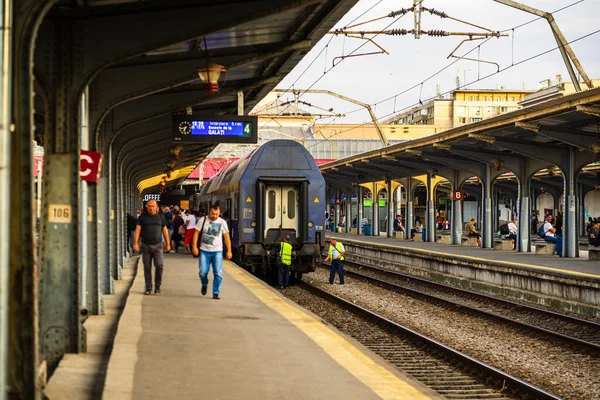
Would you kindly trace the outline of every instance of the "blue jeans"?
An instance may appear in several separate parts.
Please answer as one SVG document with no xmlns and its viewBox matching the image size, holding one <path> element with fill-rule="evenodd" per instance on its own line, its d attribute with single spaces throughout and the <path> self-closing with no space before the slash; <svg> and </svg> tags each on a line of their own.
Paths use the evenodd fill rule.
<svg viewBox="0 0 600 400">
<path fill-rule="evenodd" d="M 340 284 L 344 284 L 344 261 L 340 260 L 332 260 L 330 268 L 330 276 L 329 283 L 333 285 L 335 277 L 336 272 L 339 274 Z"/>
<path fill-rule="evenodd" d="M 547 237 L 547 236 L 543 239 L 547 242 L 556 243 L 556 252 L 559 257 L 562 257 L 562 255 L 563 245 L 562 247 L 563 238 L 562 236 L 554 237 Z"/>
<path fill-rule="evenodd" d="M 278 270 L 278 283 L 280 287 L 286 287 L 289 285 L 290 265 L 283 264 L 280 258 L 277 260 Z"/>
<path fill-rule="evenodd" d="M 214 279 L 213 284 L 213 294 L 219 294 L 222 281 L 223 267 L 223 252 L 219 251 L 211 252 L 202 250 L 200 253 L 199 262 L 199 276 L 203 287 L 208 287 L 208 275 L 211 263 L 213 268 L 213 275 Z"/>
</svg>

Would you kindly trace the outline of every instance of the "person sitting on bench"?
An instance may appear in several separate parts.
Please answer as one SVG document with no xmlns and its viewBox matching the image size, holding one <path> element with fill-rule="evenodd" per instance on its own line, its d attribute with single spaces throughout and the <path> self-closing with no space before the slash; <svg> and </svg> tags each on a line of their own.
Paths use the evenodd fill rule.
<svg viewBox="0 0 600 400">
<path fill-rule="evenodd" d="M 469 237 L 476 237 L 477 239 L 478 246 L 481 246 L 481 236 L 477 231 L 475 227 L 476 223 L 477 222 L 475 218 L 473 218 L 466 224 L 465 228 L 466 234 Z"/>
</svg>

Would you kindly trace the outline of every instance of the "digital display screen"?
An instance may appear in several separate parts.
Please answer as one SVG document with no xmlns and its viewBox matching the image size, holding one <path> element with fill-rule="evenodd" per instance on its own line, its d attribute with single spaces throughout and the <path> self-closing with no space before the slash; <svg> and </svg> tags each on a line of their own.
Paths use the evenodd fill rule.
<svg viewBox="0 0 600 400">
<path fill-rule="evenodd" d="M 198 120 L 190 121 L 191 125 L 191 136 L 250 136 L 252 129 L 252 122 L 224 121 Z"/>
<path fill-rule="evenodd" d="M 255 116 L 244 116 L 222 115 L 210 116 L 188 115 L 178 115 L 173 117 L 173 140 L 179 142 L 212 143 L 251 143 L 255 144 L 258 140 L 257 129 L 258 118 Z"/>
</svg>

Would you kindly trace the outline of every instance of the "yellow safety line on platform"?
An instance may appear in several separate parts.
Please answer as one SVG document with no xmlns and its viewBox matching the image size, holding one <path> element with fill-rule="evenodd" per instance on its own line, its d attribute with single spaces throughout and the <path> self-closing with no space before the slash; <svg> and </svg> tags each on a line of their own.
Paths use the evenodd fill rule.
<svg viewBox="0 0 600 400">
<path fill-rule="evenodd" d="M 585 277 L 600 278 L 600 275 L 596 275 L 592 274 L 575 271 L 529 264 L 506 261 L 493 260 L 477 257 L 436 251 L 427 249 L 407 247 L 394 244 L 371 242 L 365 242 L 354 239 L 350 239 L 343 237 L 337 237 L 342 240 L 353 242 L 358 242 L 362 244 L 366 243 L 370 244 L 394 247 L 398 249 L 408 250 L 446 256 L 454 256 L 471 260 L 492 262 L 502 264 L 509 266 L 517 266 L 550 271 Z"/>
<path fill-rule="evenodd" d="M 282 298 L 274 293 L 254 278 L 236 267 L 231 267 L 230 263 L 223 263 L 227 273 L 248 289 L 267 306 L 277 312 L 301 330 L 339 364 L 383 399 L 401 399 L 405 400 L 418 399 L 431 399 L 413 386 L 399 378 L 386 369 L 379 365 L 338 334 L 318 320 L 285 302 Z"/>
</svg>

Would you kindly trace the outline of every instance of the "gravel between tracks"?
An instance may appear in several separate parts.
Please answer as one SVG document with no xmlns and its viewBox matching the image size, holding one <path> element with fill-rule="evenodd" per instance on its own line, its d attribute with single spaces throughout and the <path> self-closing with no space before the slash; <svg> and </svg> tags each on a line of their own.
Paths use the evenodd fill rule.
<svg viewBox="0 0 600 400">
<path fill-rule="evenodd" d="M 600 399 L 600 360 L 592 356 L 559 347 L 556 343 L 545 338 L 527 336 L 515 329 L 498 323 L 452 311 L 346 277 L 346 285 L 328 285 L 329 272 L 323 269 L 318 269 L 306 279 L 311 283 L 395 321 L 511 374 L 567 399 L 587 400 Z"/>
</svg>

